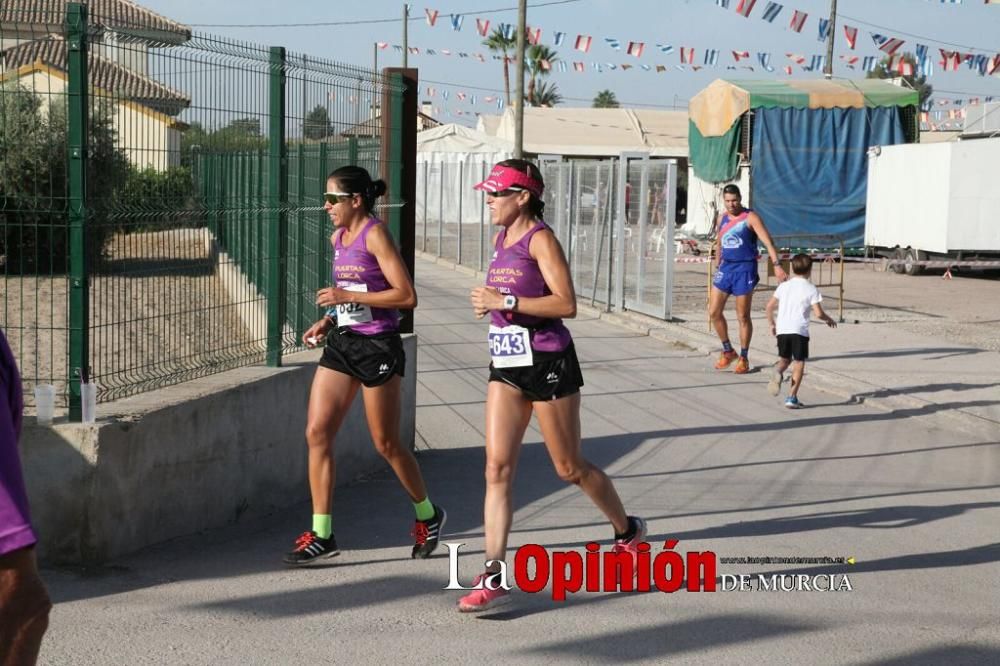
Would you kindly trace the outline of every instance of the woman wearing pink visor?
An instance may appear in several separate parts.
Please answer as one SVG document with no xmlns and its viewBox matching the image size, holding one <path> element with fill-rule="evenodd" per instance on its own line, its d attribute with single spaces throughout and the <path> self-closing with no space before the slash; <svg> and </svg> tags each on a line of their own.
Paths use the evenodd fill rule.
<svg viewBox="0 0 1000 666">
<path fill-rule="evenodd" d="M 496 575 L 505 556 L 512 517 L 512 481 L 524 434 L 533 412 L 537 417 L 545 445 L 560 478 L 579 486 L 612 523 L 615 535 L 614 550 L 636 553 L 647 532 L 643 519 L 627 515 L 610 478 L 581 456 L 580 389 L 584 382 L 570 333 L 561 320 L 576 316 L 576 297 L 566 260 L 556 236 L 542 220 L 544 183 L 537 166 L 522 160 L 509 160 L 498 163 L 477 189 L 485 192 L 493 223 L 501 228 L 494 238 L 495 249 L 485 285 L 470 292 L 476 317 L 490 316 L 489 343 L 491 359 L 486 408 L 486 435 L 485 556 L 493 564 L 476 580 L 483 585 L 459 600 L 459 611 L 478 612 L 509 601 L 509 593 L 499 585 Z"/>
</svg>

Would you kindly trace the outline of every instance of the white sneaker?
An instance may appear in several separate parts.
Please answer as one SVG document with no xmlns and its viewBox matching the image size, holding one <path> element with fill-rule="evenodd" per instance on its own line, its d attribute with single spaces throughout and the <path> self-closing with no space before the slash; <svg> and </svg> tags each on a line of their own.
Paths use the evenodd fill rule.
<svg viewBox="0 0 1000 666">
<path fill-rule="evenodd" d="M 770 380 L 767 386 L 767 389 L 770 395 L 774 396 L 778 396 L 780 393 L 781 386 L 783 382 L 783 374 L 775 369 L 772 372 Z"/>
</svg>

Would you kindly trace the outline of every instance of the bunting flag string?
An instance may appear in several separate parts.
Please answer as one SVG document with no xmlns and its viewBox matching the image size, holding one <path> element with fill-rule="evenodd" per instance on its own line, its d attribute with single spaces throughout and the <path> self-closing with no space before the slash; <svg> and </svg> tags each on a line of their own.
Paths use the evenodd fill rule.
<svg viewBox="0 0 1000 666">
<path fill-rule="evenodd" d="M 930 48 L 925 44 L 915 44 L 915 57 L 905 61 L 899 56 L 907 42 L 891 35 L 869 32 L 875 47 L 885 55 L 885 69 L 893 73 L 926 77 L 933 75 L 936 61 L 945 73 L 959 71 L 963 62 L 967 69 L 980 75 L 1000 75 L 1000 53 L 964 53 L 942 48 L 940 61 L 930 56 Z M 744 50 L 705 48 L 699 64 L 695 66 L 696 48 L 677 46 L 681 71 L 697 71 L 703 67 L 719 67 L 718 54 L 727 50 L 732 54 L 734 65 L 721 65 L 733 70 L 742 60 L 751 58 L 751 52 Z M 621 40 L 616 37 L 600 37 L 609 48 L 641 60 L 646 54 L 645 41 Z M 634 68 L 647 72 L 665 72 L 669 67 L 663 64 L 623 63 L 591 63 L 595 71 L 630 71 Z M 860 62 L 862 70 L 871 71 L 882 66 L 877 56 L 862 56 L 840 55 L 840 62 L 850 69 L 855 69 Z M 579 73 L 587 71 L 586 62 L 553 61 L 538 64 L 541 70 Z M 761 19 L 773 24 L 781 16 L 785 5 L 774 0 L 765 0 L 762 12 L 757 14 Z M 748 19 L 756 9 L 756 0 L 739 0 L 731 5 L 727 0 L 716 0 L 717 6 L 727 9 L 734 5 L 737 13 Z M 807 71 L 818 71 L 826 64 L 824 55 L 796 55 L 795 63 Z M 793 8 L 788 26 L 789 31 L 800 33 L 804 30 L 809 17 L 807 12 Z M 589 53 L 594 39 L 589 35 L 577 34 L 571 48 L 582 53 Z M 431 56 L 452 56 L 453 50 L 409 47 L 408 54 Z M 832 22 L 822 17 L 817 17 L 817 40 L 827 41 Z M 858 28 L 844 24 L 844 34 L 848 49 L 856 51 Z M 476 18 L 476 32 L 481 37 L 488 37 L 493 24 L 488 19 Z M 755 53 L 761 70 L 772 72 L 771 53 Z M 447 14 L 452 31 L 462 31 L 465 14 Z M 528 28 L 526 37 L 529 44 L 541 44 L 543 29 Z M 434 28 L 441 13 L 438 9 L 425 8 L 426 23 Z M 516 38 L 516 28 L 513 24 L 499 23 L 497 28 L 505 37 Z M 566 31 L 553 31 L 552 43 L 557 47 L 568 44 Z M 481 53 L 456 52 L 458 57 L 485 63 L 488 59 Z M 674 44 L 655 43 L 656 51 L 665 56 L 675 52 Z M 376 48 L 384 50 L 391 45 L 387 42 L 376 42 Z M 403 46 L 392 45 L 395 51 L 402 52 Z M 493 55 L 493 60 L 503 60 L 503 56 Z M 987 4 L 1000 4 L 1000 0 L 993 2 L 985 0 Z M 517 60 L 507 56 L 508 63 Z"/>
</svg>

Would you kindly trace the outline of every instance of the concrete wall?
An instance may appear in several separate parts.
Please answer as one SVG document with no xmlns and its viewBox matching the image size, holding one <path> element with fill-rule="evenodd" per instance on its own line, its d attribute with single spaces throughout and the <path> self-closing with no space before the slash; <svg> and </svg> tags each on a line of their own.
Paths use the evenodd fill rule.
<svg viewBox="0 0 1000 666">
<path fill-rule="evenodd" d="M 72 424 L 57 420 L 53 426 L 39 426 L 27 417 L 20 446 L 35 528 L 39 535 L 39 557 L 50 563 L 100 562 L 168 539 L 234 523 L 309 499 L 304 434 L 307 398 L 319 350 L 289 356 L 283 368 L 249 367 L 99 406 L 97 424 Z M 359 394 L 336 441 L 337 484 L 385 467 L 371 443 Z M 404 335 L 407 362 L 403 388 L 401 427 L 404 444 L 414 446 L 417 338 Z M 302 525 L 308 525 L 309 509 L 303 508 Z"/>
</svg>

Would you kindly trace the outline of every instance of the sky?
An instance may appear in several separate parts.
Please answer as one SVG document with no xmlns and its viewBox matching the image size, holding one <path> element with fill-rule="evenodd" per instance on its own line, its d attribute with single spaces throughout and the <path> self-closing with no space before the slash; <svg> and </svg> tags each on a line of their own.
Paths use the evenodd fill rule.
<svg viewBox="0 0 1000 666">
<path fill-rule="evenodd" d="M 739 0 L 730 0 L 728 9 L 719 8 L 714 0 L 531 0 L 528 6 L 528 24 L 542 29 L 541 42 L 555 49 L 568 64 L 568 72 L 552 71 L 548 79 L 557 85 L 566 106 L 589 106 L 599 90 L 610 89 L 624 106 L 684 109 L 692 96 L 717 78 L 763 78 L 780 80 L 814 78 L 819 74 L 805 72 L 785 56 L 789 52 L 809 57 L 825 53 L 825 44 L 817 40 L 817 19 L 829 15 L 830 0 L 788 0 L 772 24 L 762 19 L 768 0 L 758 0 L 748 19 L 734 11 Z M 274 46 L 286 46 L 290 51 L 371 68 L 375 42 L 386 42 L 391 46 L 378 52 L 379 66 L 401 66 L 402 54 L 391 45 L 402 44 L 403 3 L 392 0 L 370 0 L 360 3 L 307 0 L 138 0 L 142 4 L 163 15 L 191 26 L 195 31 Z M 991 55 L 1000 54 L 1000 5 L 986 5 L 980 0 L 965 0 L 960 4 L 930 0 L 839 0 L 833 75 L 848 78 L 864 78 L 862 70 L 847 68 L 839 56 L 880 55 L 869 32 L 906 40 L 898 53 L 914 50 L 916 42 L 927 45 L 935 63 L 931 82 L 937 99 L 1000 98 L 1000 77 L 981 76 L 963 65 L 958 72 L 942 72 L 938 48 Z M 418 68 L 422 98 L 433 103 L 441 120 L 474 125 L 475 113 L 498 113 L 497 104 L 483 99 L 502 95 L 502 64 L 490 58 L 476 29 L 476 18 L 491 20 L 491 29 L 501 22 L 517 23 L 516 0 L 431 0 L 410 3 L 409 46 L 420 49 L 420 55 L 409 55 L 409 66 Z M 718 66 L 678 72 L 680 48 L 695 48 L 694 64 L 703 64 L 705 50 L 718 49 Z M 788 28 L 794 9 L 809 14 L 801 34 Z M 850 51 L 842 29 L 845 24 L 859 28 L 855 51 Z M 578 34 L 591 35 L 593 44 L 587 54 L 572 48 Z M 774 73 L 763 72 L 757 61 L 758 52 L 770 52 Z M 625 53 L 629 41 L 646 44 L 640 58 Z M 452 29 L 451 13 L 466 14 L 460 32 Z M 732 50 L 751 53 L 735 71 Z M 484 53 L 486 61 L 458 57 L 457 52 Z M 425 19 L 426 8 L 439 12 L 434 28 Z M 556 31 L 567 33 L 564 43 L 557 48 L 552 44 Z M 621 50 L 612 49 L 604 38 L 618 39 Z M 585 72 L 574 72 L 572 62 L 584 62 Z M 673 46 L 673 53 L 663 54 L 656 44 Z M 785 65 L 794 65 L 792 76 L 784 74 Z M 656 65 L 667 65 L 666 71 L 656 73 Z M 425 55 L 426 48 L 434 49 L 438 55 Z M 441 54 L 442 48 L 454 52 L 450 57 Z M 955 108 L 950 103 L 933 109 Z M 344 23 L 378 20 L 382 23 Z M 621 64 L 633 65 L 623 72 Z M 601 73 L 592 64 L 601 63 Z"/>
</svg>

